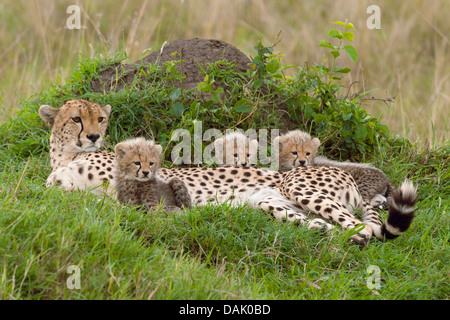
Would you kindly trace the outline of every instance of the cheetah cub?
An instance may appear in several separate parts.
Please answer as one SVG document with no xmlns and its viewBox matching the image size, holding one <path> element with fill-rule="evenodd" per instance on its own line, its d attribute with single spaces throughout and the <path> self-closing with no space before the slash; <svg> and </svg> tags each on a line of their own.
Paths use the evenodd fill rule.
<svg viewBox="0 0 450 320">
<path fill-rule="evenodd" d="M 191 206 L 191 199 L 185 184 L 177 178 L 173 178 L 165 180 L 161 177 L 158 172 L 162 147 L 149 140 L 142 138 L 135 138 L 120 143 L 115 146 L 116 160 L 115 166 L 116 188 L 118 195 L 118 200 L 123 203 L 128 203 L 134 205 L 141 205 L 146 209 L 152 209 L 158 206 L 162 202 L 165 210 L 170 211 L 180 210 L 183 207 L 187 208 Z"/>
<path fill-rule="evenodd" d="M 214 144 L 217 163 L 221 166 L 244 167 L 249 167 L 257 164 L 257 159 L 258 141 L 255 139 L 251 140 L 243 133 L 237 131 L 235 132 L 229 133 L 215 140 Z"/>
<path fill-rule="evenodd" d="M 287 171 L 300 166 L 312 166 L 317 152 L 320 145 L 320 142 L 318 138 L 313 138 L 307 133 L 300 130 L 293 130 L 281 136 L 276 137 L 273 142 L 273 149 L 279 161 L 279 171 Z"/>
<path fill-rule="evenodd" d="M 278 137 L 279 149 L 279 165 L 280 171 L 286 171 L 299 166 L 316 166 L 337 167 L 351 174 L 353 177 L 364 200 L 373 207 L 379 207 L 387 202 L 387 198 L 394 190 L 386 175 L 380 170 L 367 164 L 334 161 L 322 156 L 316 156 L 320 143 L 319 138 L 313 138 L 307 133 L 300 130 L 295 130 Z"/>
</svg>

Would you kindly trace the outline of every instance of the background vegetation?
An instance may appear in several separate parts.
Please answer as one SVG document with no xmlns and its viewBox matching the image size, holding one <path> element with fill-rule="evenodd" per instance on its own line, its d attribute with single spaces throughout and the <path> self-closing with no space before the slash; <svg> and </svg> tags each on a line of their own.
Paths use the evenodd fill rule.
<svg viewBox="0 0 450 320">
<path fill-rule="evenodd" d="M 88 28 L 78 31 L 64 30 L 67 3 L 27 2 L 2 3 L 2 18 L 9 19 L 0 41 L 9 41 L 3 54 L 15 62 L 2 66 L 1 71 L 12 68 L 1 80 L 5 121 L 0 126 L 0 294 L 3 299 L 445 299 L 449 297 L 449 208 L 450 190 L 449 145 L 439 115 L 448 104 L 447 64 L 440 62 L 449 46 L 442 29 L 448 27 L 440 11 L 446 3 L 380 4 L 383 19 L 381 32 L 365 30 L 365 6 L 359 3 L 304 2 L 295 15 L 292 9 L 300 2 L 244 1 L 240 2 L 150 1 L 137 4 L 133 2 L 102 4 L 79 2 L 86 14 L 81 22 Z M 115 106 L 108 131 L 107 148 L 129 135 L 140 134 L 155 138 L 167 147 L 171 131 L 179 127 L 191 129 L 196 118 L 218 129 L 236 126 L 247 128 L 298 126 L 309 129 L 324 141 L 322 152 L 337 158 L 371 161 L 386 172 L 396 186 L 407 177 L 420 187 L 417 215 L 410 230 L 399 238 L 388 242 L 374 240 L 363 251 L 347 242 L 349 234 L 339 228 L 325 236 L 288 223 L 271 222 L 264 213 L 247 207 L 231 208 L 226 205 L 191 210 L 180 216 L 160 212 L 144 215 L 133 208 L 124 208 L 111 199 L 100 200 L 82 192 L 69 193 L 44 186 L 50 170 L 48 159 L 48 130 L 36 113 L 40 104 L 60 105 L 70 98 L 82 98 Z M 215 37 L 232 43 L 252 56 L 255 67 L 246 76 L 231 71 L 228 64 L 215 63 L 200 87 L 187 91 L 174 89 L 170 83 L 179 77 L 170 64 L 160 67 L 152 66 L 135 85 L 107 95 L 90 92 L 90 80 L 96 77 L 100 69 L 117 61 L 135 61 L 150 44 L 156 48 L 165 40 L 194 36 Z M 331 28 L 343 29 L 331 22 L 346 19 L 354 23 L 356 30 L 352 44 L 360 55 L 356 65 L 344 52 L 336 61 L 342 72 L 334 72 L 329 47 L 318 47 L 321 40 L 334 41 L 338 39 L 327 36 Z M 363 91 L 371 90 L 376 80 L 383 89 L 369 93 L 385 98 L 385 91 L 398 90 L 396 102 L 382 107 L 389 115 L 380 120 L 365 109 L 376 110 L 378 102 L 370 104 L 351 80 L 362 79 L 366 81 Z M 430 140 L 429 122 L 423 123 L 415 117 L 425 118 L 417 98 L 422 99 L 409 75 L 422 78 L 421 94 L 435 97 L 426 115 L 435 118 L 435 140 Z M 70 290 L 66 284 L 70 264 L 81 267 L 81 289 Z M 367 267 L 377 265 L 381 271 L 380 288 L 369 290 Z M 409 45 L 395 32 L 396 18 L 415 32 L 408 37 Z M 228 94 L 211 89 L 209 82 L 220 77 L 231 83 Z M 392 57 L 383 61 L 369 53 L 372 40 L 382 58 L 388 50 Z M 282 40 L 274 49 L 271 45 L 278 33 L 282 29 Z M 415 19 L 415 26 L 406 24 L 412 13 L 426 21 Z M 418 146 L 396 133 L 401 132 L 413 139 L 420 138 Z M 418 59 L 415 41 L 421 42 L 423 58 Z M 407 111 L 405 101 L 415 101 L 413 112 Z M 209 93 L 208 99 L 198 99 L 198 91 Z M 264 83 L 269 91 L 263 93 L 259 90 Z M 23 40 L 29 45 L 29 50 L 22 49 Z M 434 34 L 432 43 L 420 30 L 426 35 Z M 17 109 L 10 118 L 11 106 Z M 59 18 L 64 23 L 55 27 Z"/>
<path fill-rule="evenodd" d="M 449 34 L 450 30 L 447 14 L 450 10 L 450 2 L 441 0 L 426 1 L 414 0 L 403 2 L 381 1 L 266 1 L 258 0 L 230 1 L 220 0 L 207 2 L 199 0 L 137 1 L 61 1 L 49 2 L 44 0 L 28 1 L 0 1 L 0 37 L 1 57 L 4 62 L 0 68 L 0 96 L 6 113 L 23 108 L 19 101 L 42 89 L 45 83 L 60 81 L 64 83 L 80 55 L 94 57 L 100 54 L 107 56 L 124 48 L 131 61 L 137 60 L 146 50 L 158 47 L 166 40 L 197 37 L 221 39 L 234 45 L 250 56 L 253 52 L 253 46 L 261 36 L 270 43 L 280 31 L 282 40 L 275 49 L 284 54 L 283 63 L 302 66 L 306 63 L 319 65 L 327 55 L 326 50 L 317 50 L 317 44 L 329 30 L 331 21 L 348 19 L 353 22 L 357 30 L 354 44 L 360 54 L 357 65 L 346 78 L 347 85 L 358 80 L 358 85 L 353 85 L 350 93 L 375 89 L 371 94 L 377 98 L 395 97 L 395 102 L 388 105 L 381 101 L 366 101 L 365 108 L 376 117 L 383 114 L 383 121 L 392 131 L 424 146 L 439 145 L 448 140 L 448 122 L 445 116 L 450 111 L 450 65 L 448 61 L 450 54 Z M 83 30 L 69 30 L 65 28 L 67 6 L 77 3 L 83 10 L 81 22 Z M 381 30 L 370 30 L 366 27 L 367 7 L 375 3 L 381 8 Z M 352 63 L 348 60 L 342 63 L 346 66 Z"/>
</svg>

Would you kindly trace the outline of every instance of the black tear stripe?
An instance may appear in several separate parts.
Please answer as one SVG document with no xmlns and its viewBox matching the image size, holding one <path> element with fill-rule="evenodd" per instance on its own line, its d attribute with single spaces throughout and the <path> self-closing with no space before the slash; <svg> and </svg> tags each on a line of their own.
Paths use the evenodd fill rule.
<svg viewBox="0 0 450 320">
<path fill-rule="evenodd" d="M 138 178 L 139 176 L 139 172 L 141 169 L 141 165 L 139 165 L 139 168 L 136 173 L 136 177 Z"/>
<path fill-rule="evenodd" d="M 82 120 L 80 120 L 81 128 L 81 130 L 78 136 L 78 141 L 76 145 L 79 147 L 82 147 L 82 144 L 80 139 L 81 135 L 81 134 L 84 130 L 84 128 Z"/>
</svg>

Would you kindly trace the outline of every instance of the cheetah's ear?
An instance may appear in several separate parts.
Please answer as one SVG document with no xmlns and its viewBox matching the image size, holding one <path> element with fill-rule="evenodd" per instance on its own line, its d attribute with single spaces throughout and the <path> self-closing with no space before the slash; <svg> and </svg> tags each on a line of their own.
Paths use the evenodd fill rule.
<svg viewBox="0 0 450 320">
<path fill-rule="evenodd" d="M 220 138 L 215 139 L 214 143 L 215 151 L 215 159 L 216 163 L 221 164 L 225 163 L 224 162 L 223 156 L 224 154 L 224 140 L 222 137 Z"/>
<path fill-rule="evenodd" d="M 111 105 L 105 105 L 107 106 L 103 107 L 103 110 L 107 113 L 108 117 L 110 116 L 111 108 L 112 108 Z"/>
<path fill-rule="evenodd" d="M 221 156 L 223 154 L 224 146 L 225 143 L 224 138 L 218 138 L 214 140 L 215 153 L 216 155 L 220 155 Z"/>
<path fill-rule="evenodd" d="M 277 136 L 273 141 L 273 146 L 280 146 L 285 142 L 286 138 L 282 136 Z"/>
<path fill-rule="evenodd" d="M 252 141 L 251 139 L 249 146 L 249 150 L 254 151 L 256 152 L 254 153 L 257 153 L 259 144 L 257 139 L 253 139 Z"/>
<path fill-rule="evenodd" d="M 162 152 L 162 146 L 160 145 L 154 145 L 155 151 L 157 152 L 158 156 L 160 156 Z"/>
<path fill-rule="evenodd" d="M 116 156 L 120 158 L 124 156 L 127 153 L 128 149 L 128 145 L 125 143 L 120 143 L 115 146 L 115 152 Z"/>
<path fill-rule="evenodd" d="M 39 109 L 39 114 L 41 118 L 46 124 L 47 126 L 52 127 L 54 123 L 54 120 L 60 109 L 52 107 L 48 105 L 42 105 Z"/>
<path fill-rule="evenodd" d="M 317 149 L 320 147 L 320 143 L 321 144 L 319 139 L 317 138 L 313 138 L 311 141 L 314 147 Z"/>
</svg>

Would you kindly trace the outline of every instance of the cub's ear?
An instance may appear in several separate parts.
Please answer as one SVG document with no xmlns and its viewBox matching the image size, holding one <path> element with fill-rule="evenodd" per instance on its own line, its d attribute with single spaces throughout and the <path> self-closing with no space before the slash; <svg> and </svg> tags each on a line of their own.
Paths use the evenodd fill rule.
<svg viewBox="0 0 450 320">
<path fill-rule="evenodd" d="M 272 147 L 273 146 L 277 147 L 277 146 L 281 147 L 284 142 L 285 142 L 286 138 L 282 136 L 278 136 L 274 139 Z"/>
<path fill-rule="evenodd" d="M 217 149 L 221 149 L 223 148 L 224 140 L 222 137 L 220 138 L 215 139 L 214 144 L 215 148 Z"/>
<path fill-rule="evenodd" d="M 48 105 L 42 105 L 39 109 L 39 115 L 44 122 L 45 122 L 47 126 L 52 127 L 54 123 L 54 120 L 60 109 L 52 107 Z"/>
<path fill-rule="evenodd" d="M 111 108 L 112 108 L 111 105 L 105 105 L 107 106 L 103 107 L 103 110 L 107 113 L 108 117 L 110 116 Z"/>
<path fill-rule="evenodd" d="M 219 138 L 215 139 L 214 144 L 215 159 L 216 163 L 221 164 L 225 163 L 224 162 L 224 140 L 222 136 L 221 138 Z"/>
<path fill-rule="evenodd" d="M 127 153 L 128 149 L 128 145 L 125 143 L 120 143 L 115 146 L 115 152 L 116 156 L 120 158 L 124 156 Z"/>
<path fill-rule="evenodd" d="M 314 147 L 317 149 L 320 147 L 320 143 L 321 144 L 319 139 L 317 138 L 313 138 L 311 141 Z"/>
<path fill-rule="evenodd" d="M 259 147 L 258 141 L 257 139 L 253 139 L 252 141 L 251 139 L 249 146 L 249 150 L 256 152 L 258 152 L 258 145 Z"/>
<path fill-rule="evenodd" d="M 154 145 L 155 150 L 159 156 L 161 155 L 162 151 L 162 146 L 160 145 Z"/>
</svg>

